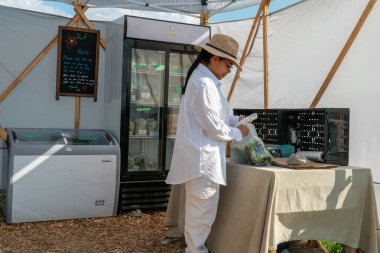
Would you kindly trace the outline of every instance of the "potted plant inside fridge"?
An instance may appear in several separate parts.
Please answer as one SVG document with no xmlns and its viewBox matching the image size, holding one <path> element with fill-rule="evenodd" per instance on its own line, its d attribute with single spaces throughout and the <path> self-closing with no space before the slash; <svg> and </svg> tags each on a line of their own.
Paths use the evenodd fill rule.
<svg viewBox="0 0 380 253">
<path fill-rule="evenodd" d="M 145 156 L 143 154 L 139 154 L 135 156 L 134 157 L 134 170 L 143 170 L 145 165 Z"/>
</svg>

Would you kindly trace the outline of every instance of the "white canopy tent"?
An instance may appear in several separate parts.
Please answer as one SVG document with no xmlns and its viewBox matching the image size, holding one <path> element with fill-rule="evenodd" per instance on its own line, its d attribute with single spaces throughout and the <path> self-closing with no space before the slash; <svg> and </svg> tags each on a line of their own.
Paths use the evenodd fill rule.
<svg viewBox="0 0 380 253">
<path fill-rule="evenodd" d="M 110 8 L 108 7 L 121 8 L 135 10 L 154 11 L 175 12 L 190 15 L 198 15 L 202 13 L 206 13 L 210 16 L 222 12 L 231 11 L 253 6 L 261 3 L 261 0 L 191 0 L 84 0 L 81 2 L 88 4 L 92 8 Z M 56 1 L 71 4 L 73 0 L 47 0 L 50 1 Z"/>
<path fill-rule="evenodd" d="M 369 0 L 305 0 L 280 12 L 270 14 L 268 20 L 268 108 L 305 108 L 309 107 L 359 19 Z M 350 130 L 349 165 L 372 168 L 374 182 L 380 182 L 380 155 L 380 121 L 375 110 L 380 107 L 379 93 L 380 67 L 380 29 L 379 2 L 376 3 L 317 106 L 323 108 L 350 108 Z M 62 98 L 58 104 L 53 97 L 55 87 L 56 53 L 55 47 L 0 105 L 0 123 L 7 127 L 73 127 L 74 97 Z M 65 18 L 4 7 L 0 7 L 1 36 L 0 45 L 0 92 L 1 94 L 56 33 L 58 25 L 63 25 L 67 22 Z M 107 77 L 115 72 L 111 67 L 107 73 L 106 63 L 116 64 L 113 57 L 120 56 L 119 46 L 109 45 L 110 40 L 121 42 L 122 38 L 120 34 L 107 34 L 106 24 L 100 22 L 93 25 L 100 30 L 110 50 L 100 51 L 99 83 L 98 100 L 97 104 L 84 99 L 82 105 L 81 128 L 104 128 L 104 122 L 109 114 L 104 105 L 111 100 L 118 99 L 120 87 L 107 83 Z M 247 57 L 230 102 L 232 108 L 264 108 L 263 34 L 261 28 L 257 33 L 251 54 Z M 222 33 L 230 35 L 239 41 L 241 54 L 254 20 L 243 20 L 210 25 L 213 33 Z M 151 8 L 159 1 L 149 1 L 149 6 L 142 6 L 141 2 L 135 3 L 125 0 L 91 0 L 87 3 L 93 7 L 120 7 L 135 4 L 135 8 Z M 219 10 L 231 10 L 239 4 L 253 4 L 262 2 L 255 0 L 244 0 L 240 1 L 216 1 L 224 6 L 211 8 L 213 2 L 208 2 L 207 9 L 208 13 Z M 183 2 L 176 1 L 171 5 L 160 0 L 165 9 L 178 7 L 175 11 L 183 12 Z M 223 91 L 227 95 L 234 77 L 231 73 L 223 82 Z M 191 14 L 200 13 L 202 6 L 201 1 L 193 1 L 194 6 L 186 11 Z M 380 186 L 376 183 L 377 196 L 380 196 Z M 72 3 L 68 0 L 61 0 L 61 2 Z"/>
</svg>

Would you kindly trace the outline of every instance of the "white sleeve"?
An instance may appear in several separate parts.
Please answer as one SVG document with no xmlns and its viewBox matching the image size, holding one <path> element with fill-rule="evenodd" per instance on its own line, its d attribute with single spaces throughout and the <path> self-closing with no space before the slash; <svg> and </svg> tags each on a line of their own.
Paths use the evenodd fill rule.
<svg viewBox="0 0 380 253">
<path fill-rule="evenodd" d="M 204 83 L 197 87 L 194 94 L 192 101 L 192 105 L 194 109 L 194 117 L 197 122 L 209 137 L 213 139 L 220 140 L 228 141 L 238 139 L 239 135 L 236 130 L 240 132 L 237 128 L 231 127 L 226 124 L 221 118 L 218 112 L 218 108 L 221 106 L 218 101 L 220 101 L 218 92 L 214 86 L 209 84 Z"/>
<path fill-rule="evenodd" d="M 241 141 L 243 137 L 242 136 L 241 132 L 238 128 L 232 127 L 232 129 L 235 135 L 235 140 L 237 141 Z"/>
<path fill-rule="evenodd" d="M 239 120 L 239 116 L 237 115 L 230 115 L 229 118 L 229 125 L 231 126 L 235 126 Z"/>
</svg>

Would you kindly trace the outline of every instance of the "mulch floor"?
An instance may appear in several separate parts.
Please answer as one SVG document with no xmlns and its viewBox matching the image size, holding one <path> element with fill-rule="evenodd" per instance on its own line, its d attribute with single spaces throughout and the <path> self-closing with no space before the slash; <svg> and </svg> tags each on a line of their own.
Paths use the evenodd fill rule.
<svg viewBox="0 0 380 253">
<path fill-rule="evenodd" d="M 2 215 L 0 217 L 0 253 L 95 253 L 99 252 L 104 253 L 171 253 L 184 252 L 185 246 L 183 242 L 177 242 L 167 245 L 161 245 L 161 239 L 166 233 L 166 229 L 163 224 L 165 214 L 164 211 L 155 211 L 151 212 L 143 212 L 139 218 L 130 214 L 121 214 L 114 217 L 53 221 L 12 224 L 6 224 Z"/>
</svg>

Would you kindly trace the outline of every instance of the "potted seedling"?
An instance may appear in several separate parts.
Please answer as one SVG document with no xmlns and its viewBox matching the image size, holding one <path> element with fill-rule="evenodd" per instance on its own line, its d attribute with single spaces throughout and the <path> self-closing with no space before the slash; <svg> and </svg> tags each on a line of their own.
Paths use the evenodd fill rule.
<svg viewBox="0 0 380 253">
<path fill-rule="evenodd" d="M 139 154 L 134 157 L 134 170 L 143 170 L 145 165 L 145 158 L 143 154 Z"/>
</svg>

